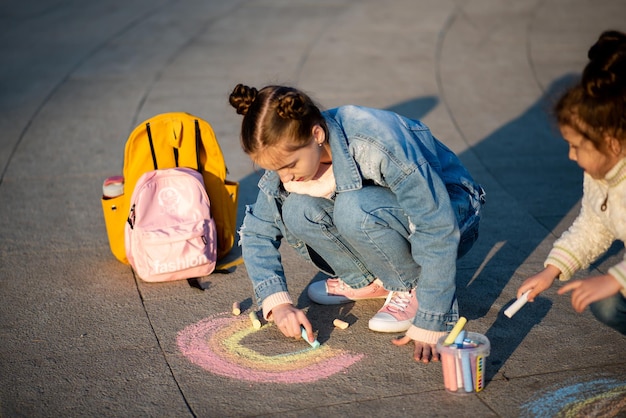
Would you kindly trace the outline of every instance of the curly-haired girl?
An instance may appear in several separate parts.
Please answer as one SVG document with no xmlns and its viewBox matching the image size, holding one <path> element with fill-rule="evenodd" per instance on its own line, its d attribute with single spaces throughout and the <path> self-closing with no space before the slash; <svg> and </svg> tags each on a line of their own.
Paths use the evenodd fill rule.
<svg viewBox="0 0 626 418">
<path fill-rule="evenodd" d="M 525 280 L 518 290 L 518 296 L 529 290 L 528 300 L 533 301 L 536 296 L 550 287 L 556 278 L 568 281 L 575 272 L 585 268 L 607 251 L 614 240 L 626 240 L 626 34 L 615 31 L 605 31 L 588 52 L 589 61 L 583 72 L 581 82 L 570 88 L 560 99 L 555 108 L 557 120 L 563 137 L 569 144 L 569 158 L 577 163 L 584 171 L 582 207 L 580 213 L 571 226 L 555 243 L 545 262 L 545 270 Z M 572 305 L 577 312 L 581 312 L 588 306 L 598 320 L 626 335 L 626 259 L 610 268 L 606 274 L 573 281 L 559 288 L 558 295 L 571 291 Z"/>
</svg>

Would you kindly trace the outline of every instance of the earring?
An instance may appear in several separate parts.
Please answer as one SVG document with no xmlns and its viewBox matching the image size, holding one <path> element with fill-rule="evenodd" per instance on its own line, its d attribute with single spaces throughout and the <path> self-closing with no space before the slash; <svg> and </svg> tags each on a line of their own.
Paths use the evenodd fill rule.
<svg viewBox="0 0 626 418">
<path fill-rule="evenodd" d="M 318 143 L 318 146 L 321 147 L 323 146 L 323 143 Z"/>
</svg>

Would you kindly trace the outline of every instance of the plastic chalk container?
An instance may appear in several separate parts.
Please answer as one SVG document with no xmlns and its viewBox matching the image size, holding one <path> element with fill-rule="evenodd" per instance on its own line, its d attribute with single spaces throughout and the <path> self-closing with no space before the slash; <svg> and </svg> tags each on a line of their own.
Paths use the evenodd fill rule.
<svg viewBox="0 0 626 418">
<path fill-rule="evenodd" d="M 484 388 L 485 378 L 486 359 L 490 353 L 490 342 L 486 336 L 478 333 L 471 332 L 467 332 L 462 344 L 452 344 L 447 346 L 443 345 L 447 335 L 440 338 L 437 344 L 437 350 L 439 353 L 442 366 L 444 385 L 447 392 L 458 394 L 473 394 L 479 392 Z"/>
</svg>

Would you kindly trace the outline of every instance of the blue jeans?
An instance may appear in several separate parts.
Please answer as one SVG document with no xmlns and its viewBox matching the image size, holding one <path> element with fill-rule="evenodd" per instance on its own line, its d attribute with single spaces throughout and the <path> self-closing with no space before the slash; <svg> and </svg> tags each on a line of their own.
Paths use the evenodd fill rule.
<svg viewBox="0 0 626 418">
<path fill-rule="evenodd" d="M 602 300 L 590 304 L 590 309 L 593 314 L 599 321 L 612 328 L 618 331 L 622 334 L 626 335 L 626 298 L 620 293 L 617 294 Z"/>
<path fill-rule="evenodd" d="M 376 278 L 380 279 L 388 291 L 406 291 L 417 287 L 420 280 L 421 268 L 414 259 L 414 252 L 419 250 L 419 243 L 411 242 L 412 226 L 393 193 L 387 188 L 375 186 L 366 186 L 358 190 L 339 193 L 335 201 L 290 193 L 283 206 L 283 220 L 286 226 L 297 238 L 306 243 L 311 259 L 316 266 L 329 275 L 339 277 L 351 287 L 358 288 L 366 286 Z M 452 262 L 466 253 L 477 240 L 483 191 L 473 192 L 456 185 L 449 186 L 448 191 L 460 233 L 458 244 L 451 254 Z M 431 310 L 448 316 L 447 322 L 453 324 L 459 316 L 455 295 L 455 283 L 446 283 L 436 278 L 428 278 L 430 283 L 423 282 L 419 286 L 429 290 L 421 296 L 445 299 L 441 301 L 425 301 L 424 306 L 438 305 Z"/>
</svg>

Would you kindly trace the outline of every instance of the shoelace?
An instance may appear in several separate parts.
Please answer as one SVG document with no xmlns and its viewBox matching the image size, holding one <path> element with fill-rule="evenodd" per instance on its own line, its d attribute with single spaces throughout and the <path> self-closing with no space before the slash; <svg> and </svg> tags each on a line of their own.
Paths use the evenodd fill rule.
<svg viewBox="0 0 626 418">
<path fill-rule="evenodd" d="M 411 292 L 390 292 L 385 301 L 384 306 L 387 306 L 387 310 L 388 309 L 395 313 L 400 312 L 404 312 L 409 305 L 411 301 Z"/>
</svg>

